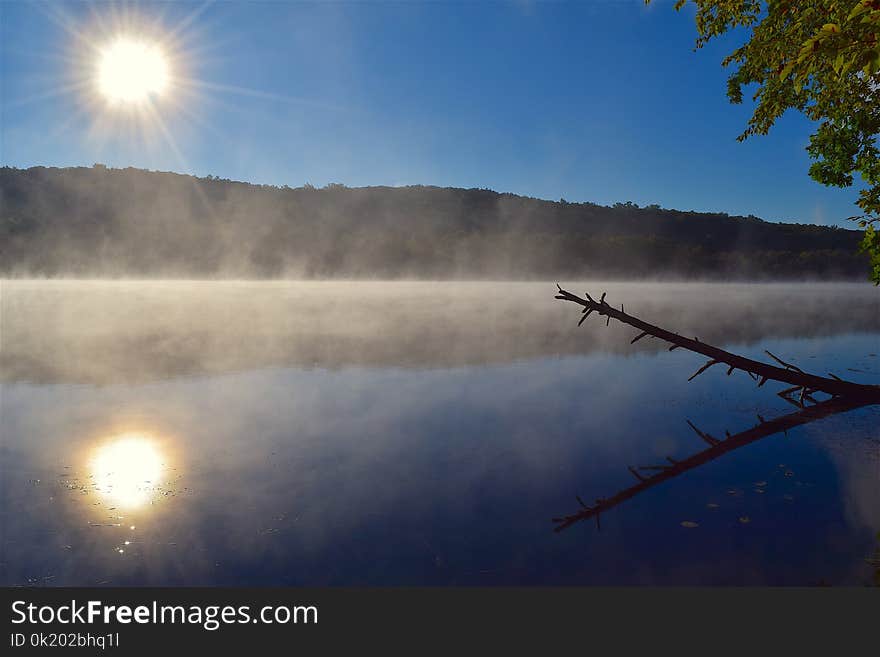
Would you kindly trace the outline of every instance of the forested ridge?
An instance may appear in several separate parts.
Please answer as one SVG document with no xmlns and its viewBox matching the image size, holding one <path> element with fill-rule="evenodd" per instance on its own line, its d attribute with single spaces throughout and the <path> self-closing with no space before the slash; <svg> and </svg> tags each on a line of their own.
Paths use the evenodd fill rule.
<svg viewBox="0 0 880 657">
<path fill-rule="evenodd" d="M 568 279 L 595 277 L 633 278 L 776 279 L 866 279 L 867 256 L 858 253 L 860 231 L 806 224 L 766 222 L 758 218 L 682 211 L 622 202 L 609 207 L 588 203 L 555 202 L 486 190 L 422 186 L 349 188 L 341 185 L 277 187 L 137 169 L 95 167 L 0 169 L 0 272 L 5 276 L 305 278 L 535 278 Z"/>
</svg>

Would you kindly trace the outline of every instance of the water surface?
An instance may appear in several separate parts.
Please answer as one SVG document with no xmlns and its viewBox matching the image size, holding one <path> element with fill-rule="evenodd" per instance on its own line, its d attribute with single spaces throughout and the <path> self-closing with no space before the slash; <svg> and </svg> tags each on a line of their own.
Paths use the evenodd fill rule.
<svg viewBox="0 0 880 657">
<path fill-rule="evenodd" d="M 870 584 L 876 577 L 880 522 L 880 408 L 866 406 L 768 437 L 638 495 L 592 521 L 555 533 L 553 519 L 635 483 L 627 467 L 684 458 L 707 447 L 686 422 L 722 437 L 797 410 L 774 394 L 781 386 L 770 383 L 759 389 L 747 375 L 712 368 L 689 384 L 687 379 L 705 360 L 648 338 L 630 346 L 635 330 L 593 317 L 577 329 L 578 309 L 553 299 L 553 283 L 272 283 L 3 281 L 0 288 L 0 579 L 4 585 L 357 584 Z M 608 292 L 610 302 L 658 324 L 761 360 L 766 348 L 806 370 L 880 384 L 880 294 L 868 285 L 745 285 L 578 283 L 572 291 Z"/>
</svg>

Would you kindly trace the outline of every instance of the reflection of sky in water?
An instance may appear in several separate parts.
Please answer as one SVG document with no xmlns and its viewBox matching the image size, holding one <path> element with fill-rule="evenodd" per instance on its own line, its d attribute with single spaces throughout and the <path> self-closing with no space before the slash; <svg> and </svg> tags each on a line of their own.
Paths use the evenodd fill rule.
<svg viewBox="0 0 880 657">
<path fill-rule="evenodd" d="M 864 583 L 871 579 L 870 557 L 880 528 L 880 411 L 871 407 L 836 416 L 763 440 L 642 494 L 602 517 L 602 530 L 587 522 L 555 535 L 550 518 L 577 510 L 576 494 L 587 500 L 607 496 L 633 482 L 625 466 L 686 456 L 705 447 L 686 425 L 686 418 L 716 435 L 752 427 L 757 413 L 769 419 L 791 411 L 786 403 L 743 375 L 709 371 L 688 385 L 686 378 L 702 360 L 692 354 L 666 352 L 545 356 L 512 363 L 421 370 L 390 367 L 278 368 L 130 385 L 4 383 L 2 393 L 0 582 L 7 584 L 517 584 Z M 766 348 L 818 373 L 829 370 L 868 382 L 880 378 L 877 332 L 808 338 L 768 338 L 737 350 L 757 358 Z M 580 334 L 618 330 L 594 324 Z"/>
</svg>

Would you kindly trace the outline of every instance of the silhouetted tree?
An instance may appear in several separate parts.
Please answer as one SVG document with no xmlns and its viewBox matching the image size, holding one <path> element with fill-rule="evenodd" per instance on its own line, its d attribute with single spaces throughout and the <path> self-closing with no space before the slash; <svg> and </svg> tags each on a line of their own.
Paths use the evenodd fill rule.
<svg viewBox="0 0 880 657">
<path fill-rule="evenodd" d="M 859 232 L 811 225 L 769 223 L 753 218 L 639 207 L 631 201 L 609 208 L 590 203 L 553 202 L 484 190 L 417 186 L 349 188 L 335 182 L 323 187 L 282 188 L 134 169 L 37 167 L 25 170 L 0 168 L 0 271 L 5 275 L 52 275 L 202 277 L 212 276 L 253 277 L 585 278 L 589 277 L 642 278 L 655 276 L 758 279 L 851 278 L 862 276 L 867 258 L 856 254 Z"/>
</svg>

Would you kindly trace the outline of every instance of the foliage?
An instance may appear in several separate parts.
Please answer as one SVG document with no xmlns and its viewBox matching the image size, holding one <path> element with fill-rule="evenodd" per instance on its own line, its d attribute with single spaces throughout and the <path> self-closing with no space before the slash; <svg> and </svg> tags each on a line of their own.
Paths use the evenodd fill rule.
<svg viewBox="0 0 880 657">
<path fill-rule="evenodd" d="M 855 173 L 859 175 L 865 186 L 856 202 L 862 213 L 851 218 L 866 230 L 860 247 L 870 255 L 872 281 L 880 285 L 880 240 L 873 226 L 880 221 L 880 150 L 877 143 L 880 130 L 880 0 L 690 0 L 696 7 L 697 49 L 714 38 L 741 29 L 749 31 L 748 40 L 723 59 L 723 65 L 732 67 L 727 94 L 732 103 L 742 103 L 745 88 L 754 86 L 755 110 L 739 140 L 768 132 L 778 118 L 789 109 L 800 111 L 819 124 L 806 150 L 814 161 L 809 172 L 811 177 L 826 185 L 845 187 L 853 185 Z M 676 0 L 675 7 L 680 10 L 688 0 Z"/>
</svg>

